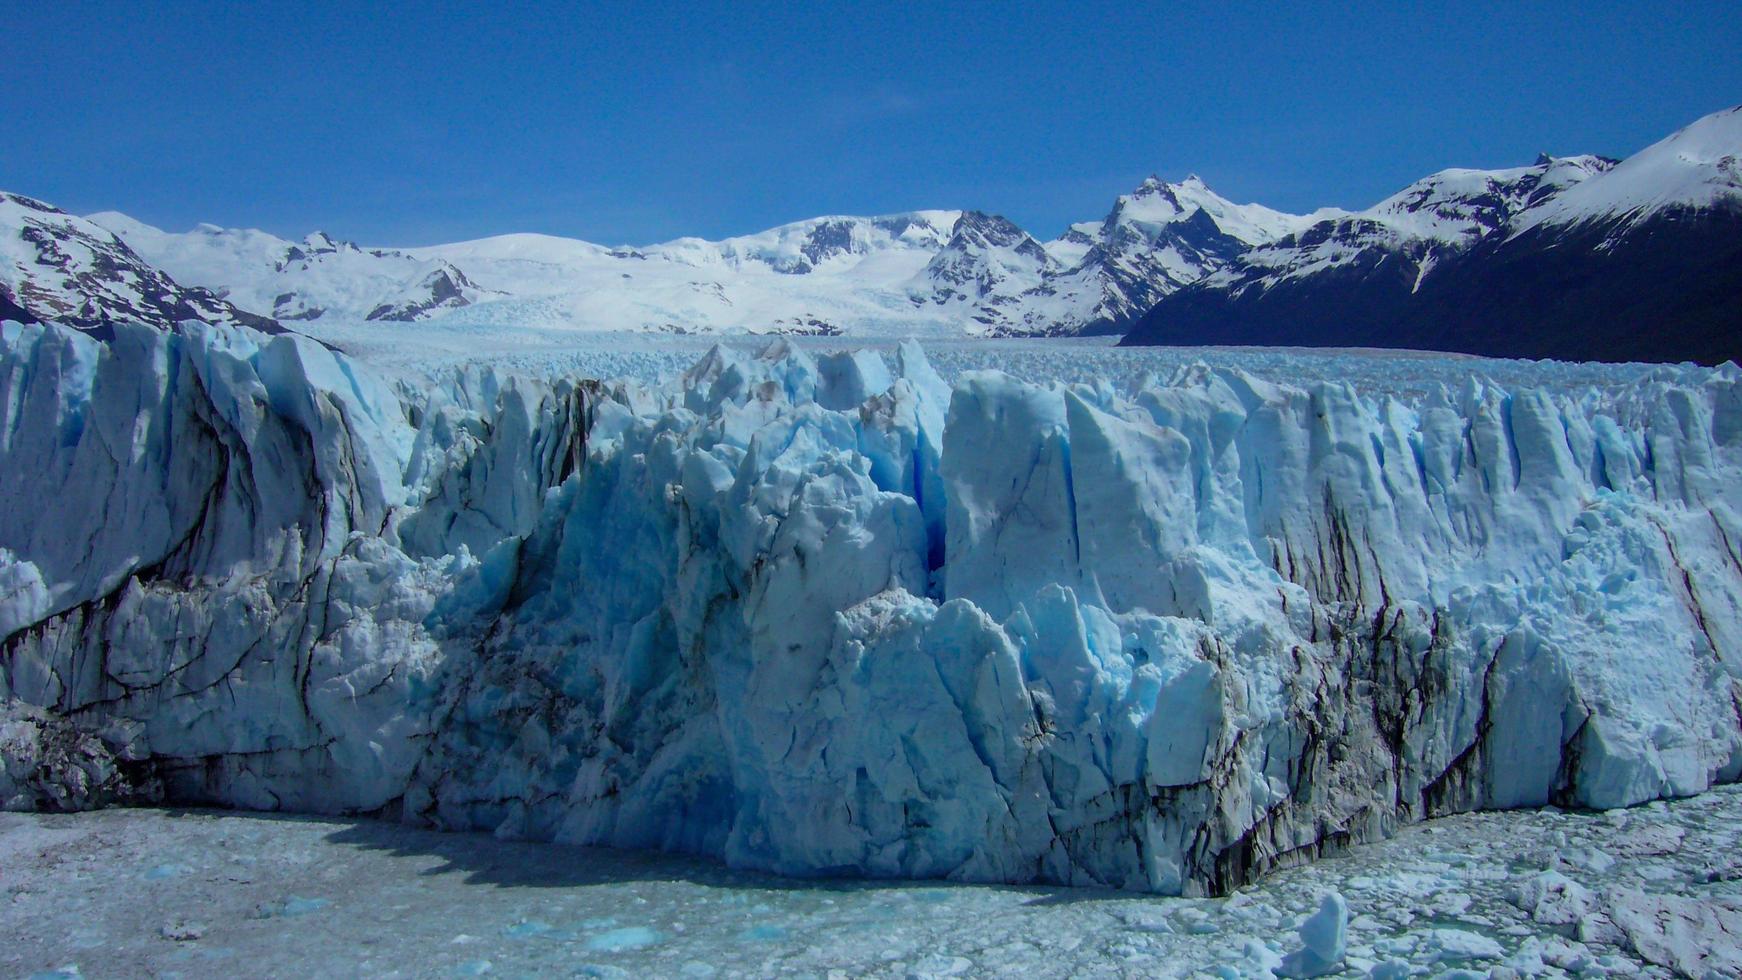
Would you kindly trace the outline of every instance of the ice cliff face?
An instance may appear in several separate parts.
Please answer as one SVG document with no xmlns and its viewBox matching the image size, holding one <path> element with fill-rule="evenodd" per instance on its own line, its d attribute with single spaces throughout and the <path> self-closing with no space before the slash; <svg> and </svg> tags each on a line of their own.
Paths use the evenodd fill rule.
<svg viewBox="0 0 1742 980">
<path fill-rule="evenodd" d="M 1480 381 L 1412 400 L 1372 399 L 1348 384 L 1296 389 L 1202 366 L 1134 388 L 1040 386 L 986 372 L 946 385 L 911 344 L 890 364 L 869 352 L 814 357 L 780 344 L 755 358 L 717 350 L 668 387 L 523 380 L 472 370 L 427 391 L 396 390 L 306 339 L 192 325 L 167 333 L 122 326 L 108 345 L 58 326 L 5 326 L 0 371 L 0 694 L 14 700 L 0 738 L 0 798 L 18 808 L 153 798 L 329 812 L 371 812 L 506 835 L 690 850 L 781 872 L 1040 880 L 1192 893 L 1224 890 L 1270 868 L 1437 812 L 1555 802 L 1604 808 L 1689 793 L 1742 775 L 1742 378 L 1733 370 L 1666 370 L 1627 392 L 1502 390 Z"/>
</svg>

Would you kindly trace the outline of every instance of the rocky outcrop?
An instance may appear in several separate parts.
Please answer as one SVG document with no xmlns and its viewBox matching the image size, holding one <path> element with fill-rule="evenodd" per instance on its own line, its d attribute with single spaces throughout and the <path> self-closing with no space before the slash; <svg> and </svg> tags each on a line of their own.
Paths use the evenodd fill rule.
<svg viewBox="0 0 1742 980">
<path fill-rule="evenodd" d="M 412 321 L 425 318 L 435 311 L 462 307 L 471 304 L 470 295 L 477 295 L 477 288 L 458 269 L 442 262 L 439 267 L 420 280 L 405 287 L 404 295 L 391 302 L 380 303 L 365 316 L 365 320 Z"/>
<path fill-rule="evenodd" d="M 161 270 L 143 260 L 115 235 L 87 220 L 28 197 L 0 192 L 0 319 L 26 323 L 57 322 L 107 339 L 117 323 L 146 323 L 164 329 L 186 320 L 249 326 L 270 334 L 282 331 L 275 321 L 239 309 L 209 289 L 182 286 Z"/>
</svg>

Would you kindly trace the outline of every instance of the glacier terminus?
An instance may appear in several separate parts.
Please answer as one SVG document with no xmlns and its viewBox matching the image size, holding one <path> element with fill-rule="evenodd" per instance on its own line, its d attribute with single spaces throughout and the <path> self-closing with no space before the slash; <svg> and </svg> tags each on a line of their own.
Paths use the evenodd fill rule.
<svg viewBox="0 0 1742 980">
<path fill-rule="evenodd" d="M 1438 814 L 1544 805 L 1605 809 L 1694 794 L 1742 775 L 1742 376 L 1735 367 L 1635 366 L 1624 384 L 1586 384 L 1537 366 L 1445 359 L 1435 381 L 1393 391 L 1350 368 L 1325 381 L 1243 368 L 1229 358 L 1180 361 L 1134 380 L 1073 381 L 984 370 L 943 371 L 918 343 L 851 349 L 791 339 L 711 348 L 682 376 L 623 378 L 462 366 L 397 378 L 303 336 L 188 321 L 168 329 L 118 322 L 107 339 L 54 323 L 0 327 L 0 801 L 8 808 L 69 810 L 144 801 L 372 816 L 502 837 L 685 851 L 784 874 L 1064 883 L 1183 895 L 1223 894 L 1262 874 Z"/>
</svg>

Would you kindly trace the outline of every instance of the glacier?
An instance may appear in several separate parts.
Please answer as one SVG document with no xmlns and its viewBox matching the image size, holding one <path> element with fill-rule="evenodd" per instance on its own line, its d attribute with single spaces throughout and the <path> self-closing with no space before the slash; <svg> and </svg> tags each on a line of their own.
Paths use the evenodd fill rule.
<svg viewBox="0 0 1742 980">
<path fill-rule="evenodd" d="M 165 801 L 398 819 L 517 838 L 694 852 L 774 872 L 1078 884 L 1191 895 L 1224 893 L 1260 874 L 1440 813 L 1549 804 L 1605 809 L 1695 793 L 1742 776 L 1742 377 L 1737 368 L 1657 368 L 1622 386 L 1498 383 L 1474 367 L 1460 379 L 1395 393 L 1353 377 L 1292 383 L 1198 362 L 1127 383 L 1026 381 L 994 370 L 941 375 L 921 348 L 820 352 L 781 339 L 758 353 L 717 346 L 678 379 L 616 381 L 460 367 L 411 384 L 305 338 L 188 322 L 171 331 L 119 324 L 107 343 L 58 325 L 6 325 L 0 333 L 0 800 L 14 810 Z"/>
</svg>

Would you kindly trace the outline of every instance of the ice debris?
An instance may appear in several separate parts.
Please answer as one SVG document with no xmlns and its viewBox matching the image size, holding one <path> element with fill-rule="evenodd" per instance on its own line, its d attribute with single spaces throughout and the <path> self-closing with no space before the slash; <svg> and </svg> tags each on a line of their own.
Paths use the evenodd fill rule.
<svg viewBox="0 0 1742 980">
<path fill-rule="evenodd" d="M 1281 976 L 1293 978 L 1308 978 L 1328 975 L 1342 970 L 1347 941 L 1349 914 L 1345 899 L 1340 893 L 1332 892 L 1324 896 L 1317 911 L 1303 921 L 1298 930 L 1302 947 L 1284 956 L 1277 972 Z"/>
</svg>

